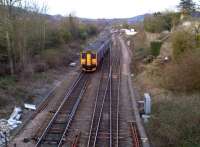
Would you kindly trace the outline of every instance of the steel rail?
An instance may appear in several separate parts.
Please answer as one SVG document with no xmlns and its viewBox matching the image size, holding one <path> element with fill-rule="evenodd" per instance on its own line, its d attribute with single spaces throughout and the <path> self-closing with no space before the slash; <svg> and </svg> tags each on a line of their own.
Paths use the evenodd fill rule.
<svg viewBox="0 0 200 147">
<path fill-rule="evenodd" d="M 65 96 L 61 104 L 52 118 L 43 132 L 37 143 L 35 147 L 39 147 L 41 144 L 44 137 L 47 133 L 47 132 L 50 128 L 53 123 L 53 122 L 56 118 L 62 108 L 67 100 L 68 100 L 69 96 L 70 96 L 74 89 L 78 84 L 80 80 L 84 77 L 83 73 L 80 73 L 77 79 L 73 84 L 71 88 L 70 88 L 68 92 Z"/>
<path fill-rule="evenodd" d="M 109 74 L 108 81 L 106 85 L 106 87 L 105 92 L 103 97 L 103 101 L 101 105 L 100 113 L 97 125 L 97 130 L 96 128 L 95 136 L 93 144 L 93 147 L 95 147 L 97 139 L 99 129 L 100 125 L 100 120 L 101 122 L 102 115 L 104 104 L 106 97 L 106 96 L 108 89 L 109 84 L 111 76 L 111 74 Z"/>
<path fill-rule="evenodd" d="M 109 94 L 110 102 L 110 130 L 109 135 L 110 133 L 110 137 L 109 140 L 110 138 L 109 145 L 111 147 L 112 147 L 113 141 L 112 140 L 113 138 L 112 131 L 113 133 L 112 128 L 112 122 L 113 124 L 112 119 L 112 66 L 110 70 L 111 75 L 110 82 L 110 96 Z"/>
<path fill-rule="evenodd" d="M 104 87 L 105 89 L 103 93 L 103 99 L 100 105 L 100 112 L 98 112 L 97 108 L 98 106 L 98 100 L 100 96 L 100 91 L 102 90 L 101 87 L 103 84 L 104 73 L 105 74 L 103 71 L 105 67 L 105 59 L 103 62 L 102 68 L 101 79 L 98 86 L 98 89 L 95 102 L 95 105 L 92 117 L 92 121 L 91 123 L 89 136 L 88 140 L 87 147 L 95 147 L 97 139 L 100 123 L 102 117 L 102 113 L 103 109 L 106 96 L 108 89 L 111 76 L 111 74 L 109 70 L 108 76 L 105 87 Z M 97 120 L 97 125 L 95 123 L 95 116 L 98 117 Z M 92 138 L 93 133 L 93 129 L 95 129 L 94 132 L 95 136 L 93 137 Z M 94 115 L 97 113 L 98 113 L 100 114 L 98 116 Z M 94 126 L 95 124 L 96 126 Z"/>
<path fill-rule="evenodd" d="M 134 147 L 141 147 L 139 136 L 137 129 L 136 123 L 134 122 L 130 122 L 130 127 L 132 136 L 133 146 Z"/>
<path fill-rule="evenodd" d="M 116 125 L 116 145 L 115 143 L 116 147 L 120 146 L 119 145 L 119 113 L 120 109 L 119 111 L 120 96 L 121 81 L 121 61 L 119 57 L 120 57 L 121 50 L 119 48 L 118 53 L 118 63 L 119 65 L 118 70 L 118 74 L 117 72 L 118 76 L 118 80 L 117 91 L 117 110 Z"/>
<path fill-rule="evenodd" d="M 118 73 L 119 71 L 118 75 L 119 73 L 118 86 L 117 101 L 117 119 L 116 117 L 117 121 L 117 125 L 116 136 L 116 147 L 120 146 L 119 145 L 119 110 L 120 96 L 121 81 L 121 61 L 119 61 L 119 69 Z"/>
<path fill-rule="evenodd" d="M 75 104 L 69 117 L 69 120 L 66 127 L 61 139 L 59 145 L 58 143 L 58 147 L 61 147 L 62 146 L 62 142 L 64 138 L 66 133 L 68 130 L 72 120 L 74 117 L 78 107 L 83 96 L 87 88 L 88 81 L 86 80 L 84 84 L 80 94 Z"/>
<path fill-rule="evenodd" d="M 81 134 L 81 132 L 79 132 L 75 137 L 75 138 L 71 146 L 72 147 L 78 147 L 79 141 Z"/>
<path fill-rule="evenodd" d="M 102 72 L 105 63 L 104 62 L 106 61 L 103 60 L 103 65 L 101 67 L 101 72 L 102 70 L 101 76 L 101 80 L 99 80 L 97 94 L 96 96 L 94 110 L 92 116 L 92 121 L 90 127 L 89 137 L 88 140 L 87 147 L 89 147 L 89 144 L 91 139 L 92 133 L 92 129 L 94 121 L 95 113 L 97 108 L 98 94 L 99 96 L 100 86 L 102 82 L 103 72 L 103 70 Z"/>
<path fill-rule="evenodd" d="M 119 106 L 120 88 L 121 68 L 121 64 L 120 59 L 119 57 L 120 53 L 118 48 L 116 48 L 115 52 L 113 52 L 112 70 L 111 87 L 111 92 L 110 109 L 110 147 L 118 147 L 119 145 Z"/>
</svg>

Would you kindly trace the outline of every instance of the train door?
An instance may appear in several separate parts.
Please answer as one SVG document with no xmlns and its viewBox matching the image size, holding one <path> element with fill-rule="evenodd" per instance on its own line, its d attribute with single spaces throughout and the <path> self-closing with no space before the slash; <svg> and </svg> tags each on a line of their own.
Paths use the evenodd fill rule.
<svg viewBox="0 0 200 147">
<path fill-rule="evenodd" d="M 90 52 L 87 52 L 86 59 L 87 64 L 86 62 L 87 66 L 91 66 L 92 64 L 92 57 Z"/>
</svg>

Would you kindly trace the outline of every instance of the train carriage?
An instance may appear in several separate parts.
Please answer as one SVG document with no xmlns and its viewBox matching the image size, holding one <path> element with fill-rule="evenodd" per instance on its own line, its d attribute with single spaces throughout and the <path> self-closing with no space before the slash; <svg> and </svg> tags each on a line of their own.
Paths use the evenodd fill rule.
<svg viewBox="0 0 200 147">
<path fill-rule="evenodd" d="M 80 59 L 81 61 L 82 70 L 87 72 L 94 71 L 95 71 L 101 62 L 104 56 L 108 51 L 109 50 L 111 41 L 109 37 L 107 36 L 108 37 L 103 37 L 97 40 L 92 44 L 85 48 L 81 53 Z"/>
</svg>

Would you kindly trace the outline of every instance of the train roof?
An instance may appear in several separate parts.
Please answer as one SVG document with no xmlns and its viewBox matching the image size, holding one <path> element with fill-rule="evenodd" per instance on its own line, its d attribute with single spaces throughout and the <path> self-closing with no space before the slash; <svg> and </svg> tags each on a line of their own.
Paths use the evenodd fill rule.
<svg viewBox="0 0 200 147">
<path fill-rule="evenodd" d="M 100 34 L 97 40 L 94 42 L 88 45 L 84 50 L 86 51 L 91 50 L 89 51 L 94 50 L 96 51 L 101 50 L 101 48 L 109 43 L 111 39 L 110 40 L 110 35 Z"/>
</svg>

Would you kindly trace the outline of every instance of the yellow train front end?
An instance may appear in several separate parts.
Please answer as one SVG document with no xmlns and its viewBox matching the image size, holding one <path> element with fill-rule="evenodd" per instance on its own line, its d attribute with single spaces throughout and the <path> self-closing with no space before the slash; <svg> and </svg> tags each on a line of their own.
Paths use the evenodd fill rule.
<svg viewBox="0 0 200 147">
<path fill-rule="evenodd" d="M 87 51 L 83 51 L 82 53 L 81 51 L 81 55 L 80 57 L 82 70 L 86 72 L 91 72 L 96 71 L 97 65 L 97 56 L 96 52 Z"/>
</svg>

